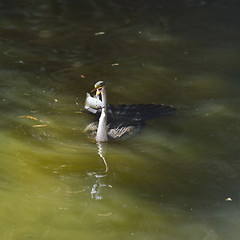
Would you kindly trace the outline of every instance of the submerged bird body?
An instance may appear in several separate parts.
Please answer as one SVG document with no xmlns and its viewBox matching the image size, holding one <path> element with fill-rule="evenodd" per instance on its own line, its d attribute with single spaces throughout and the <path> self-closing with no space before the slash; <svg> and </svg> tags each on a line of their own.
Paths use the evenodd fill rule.
<svg viewBox="0 0 240 240">
<path fill-rule="evenodd" d="M 169 106 L 149 104 L 140 104 L 126 105 L 122 104 L 115 107 L 115 106 L 107 104 L 107 98 L 105 85 L 101 80 L 94 85 L 96 92 L 96 97 L 87 96 L 85 104 L 85 108 L 99 118 L 99 121 L 94 122 L 88 125 L 85 131 L 90 137 L 96 140 L 96 142 L 106 142 L 110 140 L 118 140 L 127 138 L 133 136 L 143 128 L 146 120 L 148 120 L 171 114 L 175 109 Z M 101 94 L 102 100 L 97 97 Z M 88 104 L 92 102 L 95 104 Z"/>
</svg>

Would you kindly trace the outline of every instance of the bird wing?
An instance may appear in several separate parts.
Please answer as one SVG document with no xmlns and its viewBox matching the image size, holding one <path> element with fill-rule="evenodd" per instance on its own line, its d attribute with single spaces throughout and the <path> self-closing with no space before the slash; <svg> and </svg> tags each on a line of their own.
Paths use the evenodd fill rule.
<svg viewBox="0 0 240 240">
<path fill-rule="evenodd" d="M 138 104 L 126 105 L 122 104 L 115 107 L 112 105 L 109 106 L 108 115 L 110 119 L 108 120 L 119 120 L 142 121 L 150 120 L 156 118 L 163 117 L 161 116 L 166 116 L 173 113 L 173 112 L 177 109 L 170 106 L 150 104 Z"/>
</svg>

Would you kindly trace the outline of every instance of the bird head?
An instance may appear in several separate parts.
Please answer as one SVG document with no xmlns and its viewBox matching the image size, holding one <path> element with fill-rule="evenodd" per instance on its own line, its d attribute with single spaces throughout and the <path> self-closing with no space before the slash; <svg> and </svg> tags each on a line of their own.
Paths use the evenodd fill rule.
<svg viewBox="0 0 240 240">
<path fill-rule="evenodd" d="M 99 81 L 94 85 L 94 89 L 90 92 L 92 92 L 96 91 L 96 96 L 100 95 L 105 85 L 103 81 Z"/>
</svg>

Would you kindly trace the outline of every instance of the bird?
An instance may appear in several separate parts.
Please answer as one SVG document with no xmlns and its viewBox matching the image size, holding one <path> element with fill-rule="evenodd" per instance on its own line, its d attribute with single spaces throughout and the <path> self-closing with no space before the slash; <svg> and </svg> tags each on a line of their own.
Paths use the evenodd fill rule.
<svg viewBox="0 0 240 240">
<path fill-rule="evenodd" d="M 105 83 L 103 81 L 99 81 L 94 85 L 94 89 L 90 92 L 95 92 L 96 90 L 96 94 L 93 98 L 88 92 L 86 96 L 85 106 L 84 106 L 87 111 L 96 116 L 98 120 L 91 123 L 85 128 L 85 133 L 92 139 L 97 142 L 107 142 L 113 140 L 122 140 L 133 136 L 141 130 L 144 126 L 146 121 L 152 119 L 168 115 L 174 112 L 177 109 L 171 106 L 166 106 L 162 104 L 158 105 L 154 104 L 135 104 L 129 105 L 121 104 L 117 106 L 112 105 L 108 104 L 107 97 L 107 92 Z"/>
</svg>

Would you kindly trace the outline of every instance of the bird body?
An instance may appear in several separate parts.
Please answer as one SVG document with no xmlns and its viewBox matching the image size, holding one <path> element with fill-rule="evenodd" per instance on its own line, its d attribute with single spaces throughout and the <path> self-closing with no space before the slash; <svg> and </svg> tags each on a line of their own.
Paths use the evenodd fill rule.
<svg viewBox="0 0 240 240">
<path fill-rule="evenodd" d="M 120 140 L 134 135 L 141 130 L 144 126 L 146 120 L 148 120 L 171 114 L 176 109 L 170 106 L 150 104 L 138 104 L 126 105 L 122 104 L 117 106 L 112 105 L 107 103 L 107 96 L 106 89 L 105 85 L 103 81 L 98 81 L 94 86 L 94 92 L 96 89 L 96 96 L 91 98 L 90 94 L 87 94 L 85 105 L 85 108 L 90 112 L 99 118 L 99 121 L 89 124 L 85 130 L 86 133 L 97 142 L 106 142 L 110 140 Z M 99 99 L 99 95 L 101 95 L 101 100 Z"/>
</svg>

